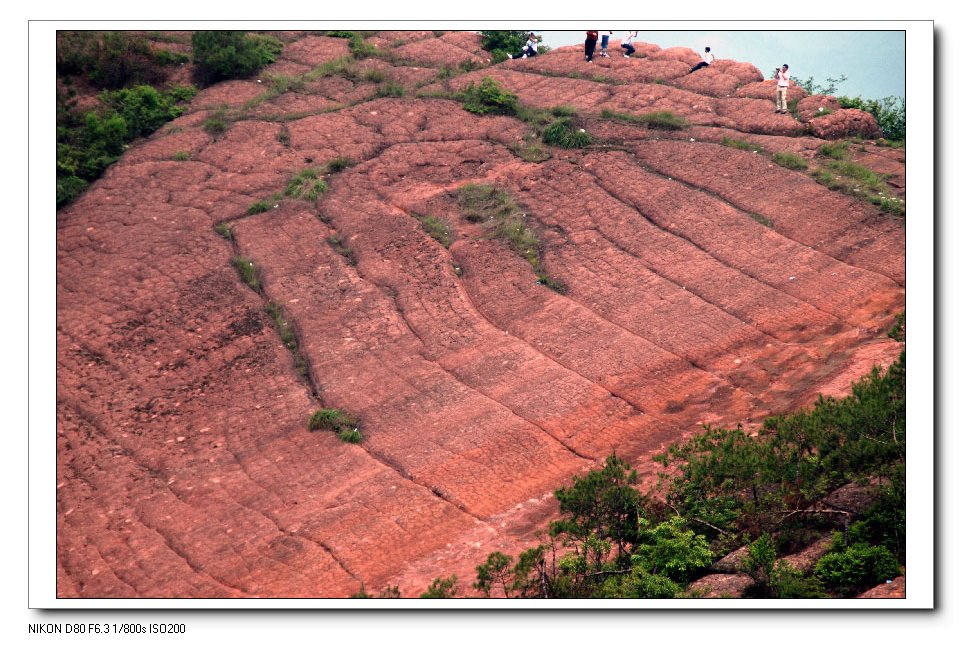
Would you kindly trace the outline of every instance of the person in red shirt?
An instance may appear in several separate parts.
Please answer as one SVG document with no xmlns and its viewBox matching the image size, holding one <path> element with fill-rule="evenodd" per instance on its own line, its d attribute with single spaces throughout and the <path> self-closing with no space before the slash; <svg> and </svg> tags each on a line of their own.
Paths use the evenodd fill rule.
<svg viewBox="0 0 962 649">
<path fill-rule="evenodd" d="M 585 58 L 588 63 L 592 62 L 595 47 L 598 37 L 598 30 L 590 30 L 586 31 L 585 50 Z"/>
</svg>

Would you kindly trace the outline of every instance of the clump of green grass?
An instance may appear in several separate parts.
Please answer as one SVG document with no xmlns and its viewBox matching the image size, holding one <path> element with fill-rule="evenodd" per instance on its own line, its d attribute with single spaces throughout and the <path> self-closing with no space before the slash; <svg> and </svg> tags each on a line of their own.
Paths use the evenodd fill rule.
<svg viewBox="0 0 962 649">
<path fill-rule="evenodd" d="M 360 424 L 357 417 L 343 412 L 337 409 L 324 408 L 314 411 L 310 417 L 308 423 L 309 430 L 329 430 L 338 434 L 339 438 L 343 441 L 351 443 L 358 443 L 363 440 L 360 431 Z"/>
<path fill-rule="evenodd" d="M 271 301 L 265 305 L 265 310 L 274 322 L 275 327 L 284 346 L 293 351 L 297 348 L 297 344 L 295 334 L 286 317 L 283 308 L 275 302 Z"/>
<path fill-rule="evenodd" d="M 592 143 L 593 137 L 582 128 L 576 128 L 573 118 L 567 117 L 563 117 L 556 120 L 545 128 L 542 134 L 542 141 L 546 144 L 557 146 L 564 148 L 582 148 L 588 146 Z"/>
<path fill-rule="evenodd" d="M 227 107 L 221 107 L 214 112 L 207 118 L 204 121 L 202 125 L 203 130 L 215 139 L 224 134 L 228 128 L 227 111 Z"/>
<path fill-rule="evenodd" d="M 611 111 L 605 108 L 601 113 L 601 117 L 605 119 L 610 119 L 627 123 L 647 126 L 648 128 L 666 130 L 681 130 L 691 125 L 686 119 L 669 111 L 661 111 L 637 115 Z"/>
<path fill-rule="evenodd" d="M 834 160 L 826 165 L 830 170 L 834 171 L 840 175 L 850 178 L 864 185 L 869 189 L 876 189 L 882 184 L 883 178 L 863 165 L 845 160 Z"/>
<path fill-rule="evenodd" d="M 493 231 L 495 236 L 507 242 L 512 250 L 531 264 L 537 270 L 540 266 L 540 257 L 539 253 L 540 243 L 537 234 L 528 227 L 522 218 L 516 217 L 499 221 Z"/>
<path fill-rule="evenodd" d="M 848 150 L 850 145 L 844 141 L 837 141 L 835 142 L 823 144 L 819 148 L 819 153 L 824 156 L 837 160 L 846 160 L 849 156 Z"/>
<path fill-rule="evenodd" d="M 261 213 L 268 211 L 271 207 L 271 202 L 265 199 L 261 199 L 254 202 L 249 206 L 246 212 L 249 215 L 253 215 Z"/>
<path fill-rule="evenodd" d="M 477 184 L 470 183 L 463 186 L 458 190 L 458 200 L 462 214 L 468 221 L 476 223 L 494 220 L 501 220 L 521 213 L 520 208 L 507 193 L 491 185 Z"/>
<path fill-rule="evenodd" d="M 260 292 L 261 288 L 261 283 L 259 273 L 252 260 L 241 256 L 235 256 L 232 261 L 233 264 L 237 270 L 245 284 L 255 291 Z"/>
<path fill-rule="evenodd" d="M 569 105 L 559 105 L 551 108 L 550 112 L 552 116 L 559 117 L 574 117 L 577 113 L 575 108 Z"/>
<path fill-rule="evenodd" d="M 774 154 L 773 161 L 783 167 L 794 170 L 803 170 L 808 168 L 808 163 L 799 155 L 789 152 L 779 152 Z"/>
<path fill-rule="evenodd" d="M 496 81 L 489 77 L 484 77 L 477 87 L 472 81 L 457 94 L 457 98 L 461 101 L 465 110 L 478 114 L 515 115 L 518 109 L 518 97 L 502 88 Z"/>
<path fill-rule="evenodd" d="M 383 82 L 385 79 L 385 75 L 382 70 L 374 69 L 368 69 L 364 74 L 364 79 L 369 82 L 377 84 Z"/>
<path fill-rule="evenodd" d="M 750 216 L 759 223 L 767 227 L 773 227 L 774 223 L 772 220 L 765 216 L 754 212 L 749 212 Z"/>
<path fill-rule="evenodd" d="M 899 200 L 883 196 L 875 195 L 869 195 L 868 200 L 879 207 L 884 212 L 904 216 L 905 214 L 905 205 Z"/>
<path fill-rule="evenodd" d="M 377 87 L 376 94 L 377 97 L 403 97 L 405 93 L 404 86 L 394 81 L 390 81 L 381 84 Z"/>
<path fill-rule="evenodd" d="M 536 137 L 528 135 L 522 140 L 513 144 L 511 148 L 512 152 L 526 162 L 532 162 L 539 163 L 551 158 L 550 152 L 540 143 Z"/>
<path fill-rule="evenodd" d="M 189 160 L 191 156 L 190 152 L 186 151 L 177 151 L 173 156 L 173 160 L 178 161 L 185 161 Z"/>
<path fill-rule="evenodd" d="M 428 215 L 424 216 L 414 215 L 420 222 L 425 232 L 447 249 L 453 241 L 449 226 L 443 221 L 433 216 Z"/>
<path fill-rule="evenodd" d="M 758 152 L 762 150 L 762 148 L 747 141 L 738 139 L 734 139 L 726 137 L 722 137 L 721 145 L 741 150 Z"/>
<path fill-rule="evenodd" d="M 356 80 L 360 78 L 361 74 L 351 56 L 345 56 L 326 62 L 306 73 L 305 78 L 309 82 L 323 77 L 340 76 L 352 80 Z"/>
<path fill-rule="evenodd" d="M 545 286 L 551 290 L 562 295 L 567 294 L 567 286 L 561 281 L 552 278 L 544 272 L 537 272 L 537 282 Z"/>
<path fill-rule="evenodd" d="M 215 232 L 222 237 L 228 241 L 233 242 L 233 235 L 231 227 L 228 223 L 219 223 L 214 226 Z"/>
<path fill-rule="evenodd" d="M 323 178 L 320 178 L 317 168 L 307 168 L 294 175 L 288 182 L 284 191 L 285 196 L 296 199 L 302 199 L 313 201 L 317 199 L 319 195 L 327 191 L 328 187 Z"/>
<path fill-rule="evenodd" d="M 303 90 L 305 83 L 305 79 L 303 75 L 299 76 L 277 75 L 267 75 L 266 79 L 268 88 L 271 95 L 275 96 L 289 92 L 294 92 Z"/>
<path fill-rule="evenodd" d="M 330 174 L 337 173 L 346 169 L 354 165 L 356 163 L 349 158 L 344 156 L 339 156 L 327 162 L 327 173 Z"/>
<path fill-rule="evenodd" d="M 335 252 L 345 258 L 352 265 L 356 265 L 357 262 L 356 257 L 352 249 L 344 245 L 338 235 L 335 234 L 328 237 L 327 242 L 331 245 Z"/>
</svg>

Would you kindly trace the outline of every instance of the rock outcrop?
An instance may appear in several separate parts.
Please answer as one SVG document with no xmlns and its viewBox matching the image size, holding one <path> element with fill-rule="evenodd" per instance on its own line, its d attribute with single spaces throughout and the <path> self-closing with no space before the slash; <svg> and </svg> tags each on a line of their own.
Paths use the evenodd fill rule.
<svg viewBox="0 0 962 649">
<path fill-rule="evenodd" d="M 279 61 L 255 79 L 221 83 L 198 94 L 188 113 L 134 146 L 83 196 L 57 214 L 57 590 L 60 597 L 342 597 L 395 584 L 412 597 L 439 575 L 457 574 L 465 586 L 488 553 L 528 547 L 555 512 L 551 491 L 617 450 L 651 485 L 657 468 L 650 456 L 708 424 L 735 425 L 810 403 L 818 392 L 840 393 L 873 363 L 889 364 L 899 350 L 884 334 L 904 304 L 904 226 L 874 207 L 775 164 L 768 154 L 784 150 L 812 158 L 823 140 L 868 124 L 863 115 L 841 110 L 811 121 L 815 138 L 792 116 L 772 114 L 774 90 L 751 65 L 723 61 L 689 76 L 690 53 L 639 43 L 639 58 L 612 57 L 587 66 L 575 47 L 452 76 L 452 68 L 487 65 L 477 35 L 393 32 L 369 37 L 379 56 L 350 62 L 346 40 L 292 32 Z M 487 75 L 534 108 L 573 107 L 597 141 L 588 150 L 545 147 L 549 158 L 533 163 L 522 154 L 532 126 L 516 118 L 468 114 L 450 94 Z M 457 191 L 468 183 L 495 185 L 512 195 L 540 240 L 541 269 L 568 289 L 554 293 L 506 244 L 460 214 Z M 308 416 L 323 406 L 359 416 L 364 440 L 356 446 L 307 427 Z M 604 109 L 634 116 L 669 110 L 691 124 L 675 132 L 601 118 Z M 328 188 L 315 202 L 283 196 L 290 177 L 308 168 L 320 170 Z M 280 308 L 295 333 L 296 357 L 275 330 L 268 307 Z M 428 235 L 420 222 L 428 215 L 446 223 L 453 241 L 446 247 Z M 206 133 L 204 121 L 226 105 L 231 125 L 221 136 Z M 260 293 L 243 283 L 232 263 L 249 259 L 260 278 Z M 866 164 L 900 165 L 868 142 Z M 267 92 L 271 76 L 301 78 L 285 92 Z M 730 137 L 758 143 L 760 153 L 721 145 Z M 713 594 L 734 594 L 740 587 L 705 584 Z M 323 74 L 308 73 L 340 59 Z"/>
</svg>

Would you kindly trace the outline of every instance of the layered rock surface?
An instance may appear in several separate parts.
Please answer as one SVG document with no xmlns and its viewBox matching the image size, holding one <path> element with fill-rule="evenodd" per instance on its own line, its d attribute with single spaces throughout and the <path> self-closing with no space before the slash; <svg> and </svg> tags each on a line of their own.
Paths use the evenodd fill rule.
<svg viewBox="0 0 962 649">
<path fill-rule="evenodd" d="M 904 304 L 904 223 L 757 154 L 718 145 L 734 136 L 811 158 L 822 142 L 791 116 L 774 114 L 761 74 L 749 65 L 723 61 L 688 77 L 693 52 L 639 44 L 647 58 L 598 60 L 590 75 L 576 47 L 450 77 L 450 68 L 487 64 L 476 35 L 394 32 L 368 38 L 383 56 L 353 63 L 350 73 L 314 77 L 286 92 L 267 93 L 257 79 L 221 83 L 198 94 L 187 114 L 133 147 L 83 197 L 57 214 L 57 590 L 60 597 L 339 597 L 398 584 L 405 595 L 417 595 L 437 576 L 456 573 L 464 586 L 490 551 L 514 552 L 537 539 L 554 510 L 552 491 L 616 450 L 653 483 L 652 454 L 710 424 L 753 423 L 811 402 L 817 393 L 845 394 L 850 381 L 899 353 L 884 333 Z M 548 161 L 528 163 L 516 153 L 530 126 L 512 117 L 479 117 L 442 94 L 490 75 L 532 108 L 572 105 L 602 143 L 586 150 L 551 149 Z M 513 196 L 540 237 L 544 270 L 569 288 L 563 296 L 538 283 L 532 266 L 459 212 L 457 189 L 469 183 L 495 184 Z M 302 75 L 349 54 L 345 40 L 291 32 L 280 60 L 260 76 Z M 330 189 L 315 202 L 275 196 L 296 172 L 343 157 L 358 163 L 327 178 Z M 365 439 L 357 446 L 306 427 L 309 414 L 322 406 L 359 416 Z M 669 109 L 694 125 L 674 133 L 596 120 L 603 109 L 636 114 Z M 269 300 L 285 309 L 307 369 L 301 373 L 264 310 Z M 889 151 L 869 145 L 861 162 L 904 182 L 904 167 Z M 426 234 L 418 219 L 427 214 L 445 221 L 454 238 L 447 249 Z M 230 129 L 218 138 L 205 133 L 203 120 L 225 105 L 233 110 Z M 231 265 L 237 255 L 254 261 L 264 292 L 251 291 Z M 403 97 L 383 96 L 386 81 L 405 88 Z M 250 204 L 269 198 L 268 211 L 248 216 Z M 230 226 L 231 240 L 214 231 L 217 224 Z"/>
</svg>

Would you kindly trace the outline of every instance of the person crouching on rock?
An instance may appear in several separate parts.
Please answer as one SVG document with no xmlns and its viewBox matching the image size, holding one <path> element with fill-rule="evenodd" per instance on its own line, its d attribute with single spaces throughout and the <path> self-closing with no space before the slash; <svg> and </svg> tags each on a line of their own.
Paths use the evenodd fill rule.
<svg viewBox="0 0 962 649">
<path fill-rule="evenodd" d="M 626 50 L 624 57 L 629 59 L 633 53 L 634 55 L 635 49 L 632 44 L 632 40 L 637 37 L 637 31 L 632 32 L 628 32 L 626 37 L 622 40 L 621 47 Z"/>
<path fill-rule="evenodd" d="M 787 63 L 782 65 L 781 69 L 776 69 L 775 77 L 777 82 L 776 97 L 776 108 L 775 112 L 783 114 L 787 113 L 787 96 L 790 77 L 788 71 L 789 67 Z"/>
<path fill-rule="evenodd" d="M 537 55 L 537 45 L 541 38 L 540 36 L 536 36 L 534 32 L 531 32 L 526 43 L 521 52 L 511 56 L 513 59 L 533 57 Z"/>
<path fill-rule="evenodd" d="M 690 74 L 697 70 L 702 68 L 707 67 L 714 61 L 714 56 L 711 52 L 710 47 L 705 47 L 704 53 L 702 55 L 703 60 L 690 69 L 689 74 Z"/>
<path fill-rule="evenodd" d="M 585 60 L 590 63 L 593 57 L 595 46 L 597 42 L 598 34 L 598 30 L 590 30 L 586 31 L 585 50 Z"/>
</svg>

